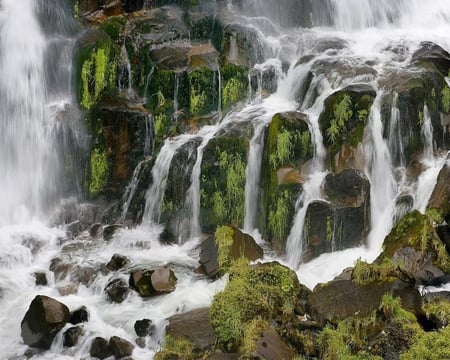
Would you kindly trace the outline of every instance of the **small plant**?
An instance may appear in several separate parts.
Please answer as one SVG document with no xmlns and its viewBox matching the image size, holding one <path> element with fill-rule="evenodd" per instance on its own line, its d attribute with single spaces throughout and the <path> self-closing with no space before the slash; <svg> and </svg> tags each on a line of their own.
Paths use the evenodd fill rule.
<svg viewBox="0 0 450 360">
<path fill-rule="evenodd" d="M 269 228 L 271 232 L 275 238 L 281 240 L 286 236 L 287 228 L 287 223 L 289 216 L 289 211 L 290 207 L 289 203 L 291 202 L 291 196 L 288 190 L 283 190 L 276 200 L 274 207 L 270 209 L 268 222 Z"/>
<path fill-rule="evenodd" d="M 107 156 L 106 152 L 96 148 L 91 152 L 90 165 L 90 172 L 89 193 L 93 195 L 101 191 L 106 186 L 108 178 L 108 167 Z"/>
<path fill-rule="evenodd" d="M 279 166 L 289 163 L 291 158 L 294 145 L 292 136 L 290 132 L 284 129 L 277 134 L 276 143 L 276 149 L 274 153 L 270 155 L 270 159 L 269 160 L 271 165 L 274 170 Z"/>
</svg>

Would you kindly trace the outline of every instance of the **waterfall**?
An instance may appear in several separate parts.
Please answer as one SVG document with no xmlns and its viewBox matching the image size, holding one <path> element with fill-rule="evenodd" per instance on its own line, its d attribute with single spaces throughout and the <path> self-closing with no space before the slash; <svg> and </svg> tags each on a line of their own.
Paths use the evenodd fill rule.
<svg viewBox="0 0 450 360">
<path fill-rule="evenodd" d="M 388 139 L 388 144 L 390 151 L 390 153 L 394 163 L 399 166 L 405 166 L 405 158 L 403 142 L 400 119 L 400 111 L 398 107 L 398 93 L 394 93 L 392 102 L 391 111 L 391 115 L 389 124 Z"/>
<path fill-rule="evenodd" d="M 17 1 L 4 0 L 0 12 L 0 75 L 2 79 L 0 86 L 0 168 L 2 172 L 0 179 L 0 196 L 2 203 L 0 214 L 0 225 L 26 221 L 36 216 L 41 218 L 50 205 L 54 202 L 59 184 L 56 175 L 59 171 L 59 158 L 54 148 L 55 142 L 56 119 L 51 115 L 46 107 L 48 93 L 46 83 L 44 60 L 47 42 L 36 17 L 36 2 L 32 0 Z M 22 31 L 25 23 L 28 31 Z"/>
<path fill-rule="evenodd" d="M 157 157 L 152 169 L 152 184 L 146 194 L 146 203 L 142 223 L 145 226 L 150 226 L 159 223 L 164 195 L 167 185 L 167 179 L 169 172 L 172 159 L 178 149 L 189 140 L 192 136 L 186 135 L 170 140 L 166 140 Z"/>
</svg>

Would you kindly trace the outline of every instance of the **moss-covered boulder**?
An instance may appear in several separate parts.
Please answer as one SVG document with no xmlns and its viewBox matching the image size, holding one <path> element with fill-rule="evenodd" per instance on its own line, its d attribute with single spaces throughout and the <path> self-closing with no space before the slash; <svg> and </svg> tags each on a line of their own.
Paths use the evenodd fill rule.
<svg viewBox="0 0 450 360">
<path fill-rule="evenodd" d="M 422 42 L 419 49 L 413 54 L 411 61 L 416 65 L 424 67 L 434 66 L 442 75 L 447 76 L 449 72 L 450 66 L 450 54 L 440 46 L 432 42 Z"/>
<path fill-rule="evenodd" d="M 297 112 L 275 114 L 267 129 L 261 168 L 261 176 L 262 198 L 260 212 L 261 213 L 259 227 L 262 231 L 263 235 L 279 247 L 283 249 L 295 212 L 295 202 L 301 190 L 302 178 L 302 167 L 313 155 L 313 149 L 307 116 Z"/>
<path fill-rule="evenodd" d="M 394 265 L 398 267 L 407 274 L 417 280 L 427 282 L 446 273 L 450 272 L 450 257 L 444 244 L 436 233 L 434 226 L 435 222 L 442 222 L 442 219 L 436 210 L 428 210 L 425 215 L 415 210 L 403 217 L 391 231 L 384 241 L 382 254 L 374 262 L 379 265 L 386 263 L 390 258 Z"/>
<path fill-rule="evenodd" d="M 244 215 L 245 193 L 245 186 L 246 180 L 245 176 L 248 148 L 248 140 L 243 138 L 223 136 L 219 136 L 210 140 L 204 149 L 203 157 L 201 167 L 200 191 L 201 219 L 201 223 L 203 231 L 208 232 L 214 231 L 217 225 L 230 224 L 239 227 L 243 225 Z"/>
<path fill-rule="evenodd" d="M 323 110 L 319 118 L 319 124 L 322 134 L 324 134 L 324 145 L 328 148 L 331 170 L 334 171 L 335 157 L 341 150 L 344 145 L 349 146 L 353 149 L 356 149 L 362 140 L 364 131 L 376 93 L 370 86 L 361 84 L 362 85 L 351 85 L 330 95 L 325 101 Z"/>
<path fill-rule="evenodd" d="M 266 330 L 271 327 L 281 335 L 297 322 L 297 314 L 304 314 L 305 310 L 299 301 L 308 291 L 300 285 L 295 273 L 291 270 L 275 262 L 257 265 L 237 265 L 230 271 L 230 280 L 223 292 L 219 293 L 214 297 L 210 310 L 211 323 L 218 339 L 219 345 L 226 350 L 239 350 L 242 356 L 248 356 L 253 353 L 255 344 L 252 340 L 256 334 L 256 340 Z M 245 346 L 250 343 L 250 347 Z"/>
<path fill-rule="evenodd" d="M 147 297 L 169 293 L 175 290 L 177 279 L 173 271 L 169 268 L 160 268 L 156 269 L 150 269 L 136 270 L 130 274 L 129 283 L 130 287 L 134 289 L 143 297 Z"/>
</svg>

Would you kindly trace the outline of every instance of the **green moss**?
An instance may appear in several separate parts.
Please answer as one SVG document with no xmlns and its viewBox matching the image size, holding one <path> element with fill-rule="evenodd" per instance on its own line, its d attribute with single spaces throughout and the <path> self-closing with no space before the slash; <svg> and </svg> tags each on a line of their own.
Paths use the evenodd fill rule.
<svg viewBox="0 0 450 360">
<path fill-rule="evenodd" d="M 204 67 L 193 71 L 189 74 L 190 94 L 190 112 L 191 116 L 198 116 L 207 114 L 218 109 L 218 79 L 216 79 L 217 74 L 208 68 Z"/>
<path fill-rule="evenodd" d="M 92 108 L 97 102 L 99 98 L 104 91 L 113 89 L 115 87 L 116 69 L 116 60 L 112 52 L 111 43 L 105 42 L 97 46 L 82 63 L 80 76 L 81 78 L 81 97 L 80 104 L 86 109 Z"/>
<path fill-rule="evenodd" d="M 270 224 L 268 224 L 270 232 L 276 239 L 284 239 L 287 235 L 289 224 L 288 225 L 289 214 L 292 207 L 291 205 L 292 201 L 292 194 L 288 190 L 284 190 L 280 192 L 280 193 L 272 207 L 271 207 L 268 219 Z"/>
<path fill-rule="evenodd" d="M 450 88 L 448 87 L 444 87 L 441 92 L 441 100 L 442 108 L 445 113 L 449 113 L 450 111 Z"/>
<path fill-rule="evenodd" d="M 269 160 L 272 167 L 274 169 L 283 164 L 288 164 L 291 158 L 294 145 L 292 139 L 295 135 L 288 131 L 284 129 L 277 134 L 276 146 L 276 150 L 270 156 Z"/>
<path fill-rule="evenodd" d="M 106 151 L 103 151 L 95 147 L 91 154 L 90 163 L 90 171 L 89 192 L 92 196 L 102 191 L 107 184 L 108 180 L 108 164 Z"/>
<path fill-rule="evenodd" d="M 245 175 L 246 165 L 245 161 L 247 153 L 247 142 L 245 139 L 233 138 L 217 138 L 210 141 L 206 148 L 204 154 L 204 160 L 202 164 L 201 191 L 201 208 L 204 210 L 202 216 L 204 225 L 208 228 L 214 228 L 218 225 L 231 224 L 238 227 L 242 226 L 244 218 L 245 196 L 245 187 L 246 179 Z"/>
<path fill-rule="evenodd" d="M 422 307 L 428 319 L 432 320 L 436 320 L 444 326 L 448 326 L 450 323 L 450 301 L 445 299 L 434 299 L 436 300 L 428 301 L 424 302 Z"/>
<path fill-rule="evenodd" d="M 449 345 L 450 333 L 450 327 L 447 327 L 441 330 L 433 332 L 426 332 L 422 331 L 417 334 L 413 340 L 411 348 L 407 351 L 400 354 L 400 360 L 435 360 L 450 359 L 450 349 Z"/>
<path fill-rule="evenodd" d="M 196 356 L 200 354 L 196 354 L 194 350 L 194 345 L 186 339 L 181 339 L 175 338 L 169 335 L 166 335 L 164 341 L 164 346 L 162 350 L 156 353 L 154 359 L 157 360 L 168 360 L 178 358 L 186 360 L 194 360 L 200 358 Z"/>
<path fill-rule="evenodd" d="M 429 251 L 434 255 L 433 264 L 446 272 L 450 272 L 450 257 L 446 251 L 444 245 L 435 232 L 434 227 L 434 221 L 442 218 L 436 210 L 431 210 L 423 214 L 417 211 L 413 211 L 402 218 L 386 238 L 383 244 L 383 252 L 379 258 L 391 258 L 398 249 L 409 245 L 418 251 Z"/>
<path fill-rule="evenodd" d="M 230 280 L 223 292 L 216 294 L 211 305 L 210 312 L 211 323 L 218 338 L 219 345 L 228 350 L 236 350 L 242 346 L 245 350 L 251 347 L 251 339 L 262 323 L 276 317 L 279 322 L 283 322 L 282 314 L 283 306 L 289 301 L 296 305 L 299 285 L 296 275 L 293 271 L 277 263 L 269 263 L 250 266 L 241 263 L 232 267 L 229 275 Z M 244 342 L 245 331 L 250 338 Z"/>
<path fill-rule="evenodd" d="M 222 87 L 222 108 L 227 111 L 231 106 L 247 97 L 248 82 L 247 69 L 243 67 L 232 64 L 228 64 L 221 67 Z"/>
<path fill-rule="evenodd" d="M 234 229 L 228 226 L 221 226 L 216 229 L 215 236 L 215 240 L 218 247 L 218 261 L 219 269 L 223 272 L 227 272 L 232 264 L 231 249 L 233 243 Z"/>
<path fill-rule="evenodd" d="M 326 131 L 329 141 L 334 145 L 341 132 L 342 132 L 347 122 L 353 114 L 351 97 L 346 94 L 341 98 L 343 99 L 334 105 L 334 110 L 333 119 L 331 120 L 329 128 Z"/>
<path fill-rule="evenodd" d="M 396 277 L 397 273 L 396 268 L 392 263 L 390 259 L 385 259 L 382 264 L 378 264 L 374 263 L 370 264 L 358 259 L 355 264 L 352 274 L 352 280 L 356 283 L 361 285 L 363 284 L 367 284 Z"/>
<path fill-rule="evenodd" d="M 241 357 L 252 359 L 255 351 L 257 342 L 264 332 L 265 331 L 270 329 L 270 326 L 267 320 L 257 318 L 250 321 L 246 326 L 244 330 L 243 335 L 242 344 L 238 352 L 242 355 Z"/>
<path fill-rule="evenodd" d="M 390 319 L 394 318 L 398 320 L 403 320 L 408 322 L 415 323 L 416 321 L 416 316 L 410 312 L 406 311 L 402 306 L 400 297 L 394 297 L 390 294 L 385 294 L 382 298 L 380 306 L 380 310 L 386 318 Z"/>
<path fill-rule="evenodd" d="M 112 40 L 117 42 L 119 40 L 120 34 L 122 27 L 126 24 L 126 20 L 125 18 L 121 16 L 116 16 L 118 17 L 111 17 L 100 23 L 100 29 L 104 31 Z"/>
</svg>

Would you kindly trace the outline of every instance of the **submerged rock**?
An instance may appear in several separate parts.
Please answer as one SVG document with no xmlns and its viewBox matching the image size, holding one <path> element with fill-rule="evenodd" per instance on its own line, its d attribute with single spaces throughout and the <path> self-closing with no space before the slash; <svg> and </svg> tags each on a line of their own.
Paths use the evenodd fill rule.
<svg viewBox="0 0 450 360">
<path fill-rule="evenodd" d="M 83 306 L 78 309 L 71 312 L 70 317 L 70 323 L 74 325 L 81 323 L 86 322 L 89 320 L 89 313 L 86 307 L 84 306 Z"/>
<path fill-rule="evenodd" d="M 117 303 L 122 303 L 126 298 L 130 290 L 125 280 L 121 279 L 114 279 L 108 283 L 105 289 L 106 292 L 110 300 Z"/>
<path fill-rule="evenodd" d="M 134 328 L 136 333 L 139 337 L 152 336 L 155 330 L 155 326 L 150 319 L 144 319 L 140 320 L 137 320 L 134 325 Z"/>
<path fill-rule="evenodd" d="M 33 300 L 21 323 L 21 335 L 25 344 L 34 347 L 45 349 L 49 349 L 56 334 L 63 328 L 70 318 L 70 312 L 66 305 L 50 297 L 42 295 L 37 295 Z"/>
<path fill-rule="evenodd" d="M 63 335 L 63 346 L 66 347 L 72 347 L 77 345 L 79 340 L 80 336 L 82 336 L 84 332 L 83 327 L 79 326 L 75 326 L 77 327 L 72 327 L 66 330 Z"/>
</svg>

